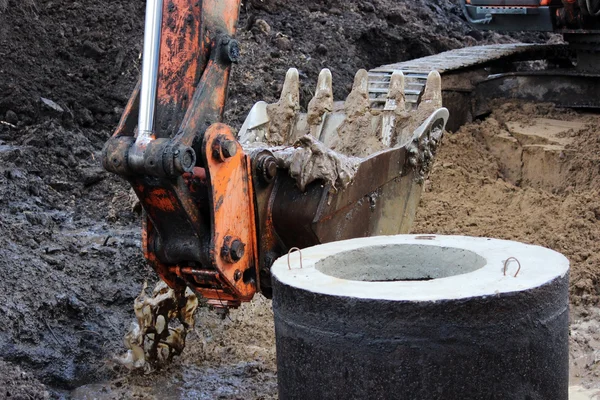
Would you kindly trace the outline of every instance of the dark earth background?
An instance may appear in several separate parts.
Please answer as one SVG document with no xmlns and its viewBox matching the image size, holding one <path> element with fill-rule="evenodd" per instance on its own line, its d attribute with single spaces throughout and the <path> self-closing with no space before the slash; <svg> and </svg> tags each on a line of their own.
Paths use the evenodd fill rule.
<svg viewBox="0 0 600 400">
<path fill-rule="evenodd" d="M 68 397 L 71 390 L 83 385 L 106 381 L 127 382 L 128 374 L 109 360 L 123 352 L 122 338 L 133 318 L 133 301 L 147 278 L 152 284 L 157 278 L 145 264 L 140 249 L 140 218 L 132 209 L 127 184 L 102 170 L 100 163 L 101 148 L 116 125 L 139 74 L 145 2 L 120 0 L 0 0 L 0 122 L 0 191 L 0 397 L 19 399 Z M 335 98 L 340 99 L 348 94 L 355 71 L 471 45 L 525 40 L 542 42 L 546 37 L 538 34 L 505 36 L 495 33 L 475 31 L 465 23 L 456 1 L 442 0 L 303 1 L 251 0 L 242 5 L 238 35 L 242 48 L 242 60 L 233 70 L 225 119 L 237 129 L 256 100 L 275 101 L 287 69 L 294 66 L 301 72 L 303 104 L 308 104 L 319 70 L 327 66 L 333 73 Z M 266 393 L 275 394 L 273 370 L 265 372 L 266 379 L 252 362 L 222 370 L 208 368 L 213 377 L 207 385 L 218 385 L 222 375 L 249 377 L 259 389 L 264 379 L 268 380 Z M 252 329 L 252 323 L 240 324 L 225 320 L 223 330 Z M 222 398 L 265 398 L 261 394 L 247 394 Z M 252 308 L 249 315 L 271 318 Z M 216 340 L 216 344 L 227 350 L 229 344 Z"/>
</svg>

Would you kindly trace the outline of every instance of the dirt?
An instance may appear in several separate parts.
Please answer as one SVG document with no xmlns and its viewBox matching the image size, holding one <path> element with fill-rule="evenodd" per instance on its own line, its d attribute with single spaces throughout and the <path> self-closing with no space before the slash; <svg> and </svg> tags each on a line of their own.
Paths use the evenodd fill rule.
<svg viewBox="0 0 600 400">
<path fill-rule="evenodd" d="M 53 398 L 276 398 L 273 324 L 269 301 L 259 297 L 222 321 L 210 310 L 202 308 L 195 332 L 188 335 L 188 349 L 167 368 L 147 375 L 132 374 L 110 360 L 124 351 L 122 339 L 134 317 L 133 302 L 147 279 L 152 285 L 157 277 L 145 264 L 140 251 L 140 217 L 131 207 L 128 185 L 102 170 L 99 163 L 101 149 L 118 119 L 139 73 L 144 1 L 0 0 L 0 149 L 0 355 L 0 387 L 11 390 L 15 398 L 44 398 L 44 390 Z M 332 71 L 334 99 L 343 99 L 350 92 L 355 71 L 469 45 L 513 41 L 512 37 L 474 31 L 465 23 L 455 2 L 426 0 L 403 3 L 390 0 L 286 2 L 282 0 L 252 0 L 243 4 L 238 36 L 242 46 L 242 62 L 233 69 L 226 120 L 239 129 L 249 108 L 259 99 L 272 103 L 278 98 L 287 68 L 298 67 L 301 80 L 300 104 L 305 109 L 312 96 L 319 71 L 326 66 Z M 449 138 L 422 204 L 417 230 L 452 231 L 468 234 L 484 234 L 534 241 L 562 250 L 574 261 L 573 303 L 590 305 L 597 301 L 594 243 L 593 196 L 596 185 L 593 152 L 582 163 L 575 188 L 560 195 L 499 182 L 497 164 L 472 134 L 464 133 Z M 511 202 L 494 197 L 502 191 L 531 211 L 531 227 L 526 226 L 521 215 L 500 206 Z M 486 213 L 485 192 L 494 192 L 493 215 Z M 450 187 L 443 181 L 452 170 L 458 186 Z M 471 214 L 477 226 L 461 223 L 457 216 L 470 221 Z M 546 235 L 539 219 L 554 227 Z M 560 213 L 566 220 L 552 219 L 549 211 Z M 435 201 L 436 190 L 449 198 Z M 459 199 L 452 191 L 473 197 Z M 543 40 L 545 36 L 529 36 L 528 40 Z M 442 167 L 446 162 L 464 168 Z M 461 158 L 451 152 L 460 148 Z"/>
<path fill-rule="evenodd" d="M 50 398 L 50 393 L 42 383 L 37 380 L 33 374 L 24 371 L 16 365 L 12 365 L 0 360 L 0 371 L 3 371 L 0 375 L 0 397 L 4 399 L 19 400 L 46 400 Z"/>
<path fill-rule="evenodd" d="M 598 167 L 597 128 L 600 116 L 592 115 L 580 115 L 572 111 L 558 110 L 549 105 L 535 105 L 505 104 L 484 121 L 478 122 L 465 126 L 457 133 L 446 136 L 422 198 L 414 231 L 420 233 L 459 234 L 503 238 L 541 245 L 563 253 L 571 260 L 571 300 L 574 305 L 595 304 L 599 301 L 598 259 L 600 252 L 600 201 L 598 197 L 600 174 Z M 502 133 L 506 121 L 529 123 L 537 116 L 569 121 L 575 119 L 585 122 L 584 129 L 574 133 L 573 142 L 566 148 L 575 155 L 564 161 L 562 179 L 551 191 L 533 187 L 526 182 L 512 182 L 503 175 L 505 159 L 492 156 L 483 135 Z"/>
<path fill-rule="evenodd" d="M 596 306 L 600 298 L 600 258 L 600 203 L 598 199 L 600 178 L 597 126 L 600 122 L 600 115 L 577 113 L 573 111 L 559 110 L 550 105 L 510 103 L 501 106 L 486 120 L 466 125 L 455 134 L 446 135 L 422 197 L 413 231 L 419 233 L 455 234 L 507 239 L 544 246 L 563 253 L 571 262 L 570 281 L 571 321 L 570 350 L 572 383 L 600 389 L 597 348 L 600 341 L 600 321 Z M 578 121 L 583 123 L 582 129 L 568 132 L 572 140 L 565 148 L 571 154 L 562 159 L 560 178 L 552 190 L 539 188 L 537 182 L 513 182 L 505 176 L 509 152 L 497 157 L 487 145 L 486 136 L 502 135 L 511 122 L 529 126 L 538 116 L 561 121 Z"/>
</svg>

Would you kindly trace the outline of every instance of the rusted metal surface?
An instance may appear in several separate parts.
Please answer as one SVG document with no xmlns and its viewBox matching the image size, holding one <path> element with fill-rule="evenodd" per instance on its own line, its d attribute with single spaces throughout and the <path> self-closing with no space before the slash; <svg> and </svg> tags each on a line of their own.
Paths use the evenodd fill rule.
<svg viewBox="0 0 600 400">
<path fill-rule="evenodd" d="M 257 240 L 259 267 L 259 280 L 261 293 L 269 299 L 272 295 L 271 280 L 270 269 L 274 261 L 284 253 L 286 247 L 276 232 L 273 222 L 273 206 L 277 189 L 280 185 L 282 181 L 291 179 L 287 176 L 287 171 L 280 171 L 278 174 L 277 166 L 273 164 L 274 158 L 271 151 L 262 149 L 250 154 L 252 161 L 252 179 L 254 188 L 256 203 L 256 220 Z"/>
<path fill-rule="evenodd" d="M 257 289 L 257 257 L 252 184 L 249 159 L 242 151 L 225 159 L 216 160 L 212 151 L 216 136 L 235 140 L 229 128 L 223 125 L 215 125 L 205 134 L 210 125 L 221 120 L 224 106 L 231 63 L 239 58 L 237 43 L 232 38 L 237 23 L 240 0 L 206 0 L 202 1 L 172 0 L 164 4 L 163 13 L 157 103 L 156 134 L 141 150 L 141 163 L 131 164 L 129 153 L 133 146 L 140 92 L 138 83 L 128 103 L 117 129 L 105 147 L 103 160 L 105 168 L 128 179 L 140 200 L 144 210 L 142 243 L 146 259 L 168 285 L 179 289 L 187 285 L 219 306 L 237 306 L 241 300 L 249 300 Z"/>
<path fill-rule="evenodd" d="M 198 154 L 201 148 L 201 142 L 202 134 L 212 123 L 221 121 L 226 98 L 226 94 L 230 68 L 231 64 L 219 59 L 219 53 L 215 51 L 209 61 L 187 111 L 183 119 L 178 134 L 172 139 L 187 146 L 191 146 Z M 221 36 L 218 42 L 215 43 L 216 49 L 220 46 L 227 46 L 224 42 L 232 40 L 229 37 Z"/>
<path fill-rule="evenodd" d="M 137 124 L 137 117 L 139 109 L 139 98 L 140 94 L 141 80 L 138 81 L 131 95 L 125 108 L 119 123 L 113 135 L 114 137 L 125 136 L 132 136 Z"/>
<path fill-rule="evenodd" d="M 160 60 L 160 69 L 158 82 L 157 133 L 157 137 L 170 137 L 176 132 L 189 105 L 205 65 L 208 52 L 201 40 L 200 30 L 202 14 L 201 3 L 195 0 L 180 0 L 176 1 L 166 1 L 163 11 Z"/>
<path fill-rule="evenodd" d="M 218 277 L 224 294 L 205 291 L 203 287 L 196 289 L 206 298 L 213 301 L 213 305 L 220 306 L 219 302 L 224 296 L 230 296 L 237 301 L 249 301 L 257 290 L 258 263 L 257 252 L 254 197 L 251 175 L 250 161 L 235 138 L 231 128 L 224 124 L 213 124 L 204 135 L 204 145 L 203 160 L 206 166 L 207 178 L 210 182 L 209 195 L 211 223 L 210 242 L 210 263 L 219 273 Z M 224 143 L 234 143 L 238 148 L 235 153 L 228 157 L 222 153 Z"/>
<path fill-rule="evenodd" d="M 170 137 L 176 134 L 182 123 L 184 116 L 192 104 L 195 93 L 201 79 L 205 73 L 211 52 L 219 35 L 226 34 L 233 36 L 238 18 L 240 0 L 172 0 L 165 3 L 163 14 L 158 95 L 157 122 L 157 137 Z M 211 82 L 205 78 L 203 82 Z"/>
<path fill-rule="evenodd" d="M 131 172 L 128 163 L 128 154 L 129 150 L 134 144 L 135 139 L 132 134 L 128 135 L 114 136 L 108 140 L 103 149 L 103 153 L 102 160 L 104 168 L 109 171 L 124 177 L 130 175 Z"/>
</svg>

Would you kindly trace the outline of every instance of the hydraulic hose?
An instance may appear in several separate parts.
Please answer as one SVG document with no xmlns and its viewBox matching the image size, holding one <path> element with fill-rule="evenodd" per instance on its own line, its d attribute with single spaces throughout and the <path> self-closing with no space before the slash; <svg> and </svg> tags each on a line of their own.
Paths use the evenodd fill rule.
<svg viewBox="0 0 600 400">
<path fill-rule="evenodd" d="M 469 23 L 474 24 L 489 24 L 492 20 L 492 16 L 491 14 L 487 14 L 484 18 L 478 19 L 476 19 L 472 18 L 468 12 L 466 5 L 466 0 L 461 0 L 460 3 L 462 12 Z"/>
</svg>

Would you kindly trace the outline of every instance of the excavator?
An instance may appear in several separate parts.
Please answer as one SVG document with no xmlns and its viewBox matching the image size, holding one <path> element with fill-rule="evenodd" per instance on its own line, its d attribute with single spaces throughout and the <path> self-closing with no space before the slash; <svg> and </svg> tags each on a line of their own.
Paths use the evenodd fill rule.
<svg viewBox="0 0 600 400">
<path fill-rule="evenodd" d="M 103 150 L 103 168 L 128 180 L 143 208 L 142 245 L 145 258 L 164 282 L 151 297 L 141 295 L 135 305 L 138 324 L 128 343 L 136 360 L 144 359 L 144 337 L 154 341 L 150 353 L 155 359 L 162 346 L 179 353 L 198 297 L 223 314 L 260 294 L 271 297 L 270 267 L 276 259 L 296 249 L 349 238 L 408 233 L 414 218 L 420 195 L 445 129 L 455 129 L 466 121 L 490 112 L 496 98 L 513 98 L 549 101 L 568 107 L 598 107 L 599 88 L 596 59 L 600 6 L 597 0 L 461 0 L 460 5 L 466 19 L 476 28 L 502 30 L 539 30 L 563 33 L 568 44 L 542 45 L 511 44 L 473 47 L 357 72 L 351 92 L 344 101 L 334 101 L 331 71 L 322 70 L 306 112 L 300 109 L 299 71 L 291 68 L 285 76 L 280 100 L 273 104 L 255 103 L 239 132 L 222 122 L 231 65 L 243 61 L 235 35 L 241 0 L 148 0 L 146 8 L 142 73 L 113 135 Z M 184 327 L 166 329 L 167 321 L 178 316 Z M 533 60 L 544 60 L 547 68 L 536 68 Z"/>
</svg>

